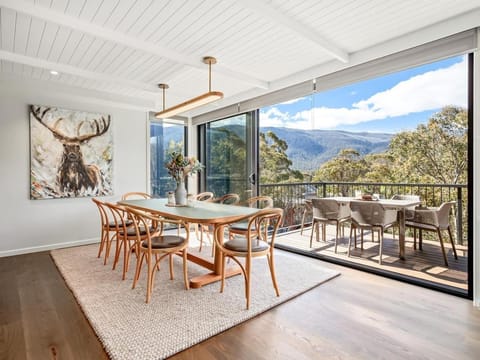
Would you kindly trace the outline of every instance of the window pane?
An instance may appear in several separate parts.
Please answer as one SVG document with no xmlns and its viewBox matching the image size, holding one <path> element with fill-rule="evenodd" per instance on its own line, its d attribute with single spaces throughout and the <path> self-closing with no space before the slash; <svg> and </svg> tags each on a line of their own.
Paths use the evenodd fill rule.
<svg viewBox="0 0 480 360">
<path fill-rule="evenodd" d="M 392 232 L 385 232 L 382 253 L 389 255 L 389 262 L 382 263 L 381 269 L 402 276 L 416 277 L 439 287 L 450 287 L 456 293 L 467 293 L 470 273 L 468 254 L 473 243 L 468 224 L 473 219 L 469 212 L 468 155 L 469 114 L 468 103 L 469 55 L 448 58 L 323 91 L 260 109 L 260 138 L 266 138 L 262 152 L 260 194 L 274 193 L 276 201 L 280 200 L 285 212 L 284 225 L 292 230 L 311 225 L 313 210 L 308 205 L 308 197 L 355 196 L 357 192 L 377 195 L 388 200 L 394 196 L 418 196 L 424 207 L 439 207 L 450 200 L 456 204 L 449 218 L 450 230 L 458 255 L 457 259 L 449 240 L 450 236 L 444 231 L 446 262 L 443 256 L 443 245 L 437 232 L 422 231 L 423 249 L 419 248 L 411 228 L 406 229 L 406 261 L 398 261 L 399 242 Z M 349 236 L 347 231 L 338 237 L 337 246 L 335 229 L 328 226 L 326 238 L 320 243 L 305 241 L 312 233 L 311 229 L 279 238 L 277 244 L 324 258 L 344 260 L 369 269 L 378 268 L 375 260 L 379 253 L 378 241 L 366 237 L 363 249 L 351 249 L 353 256 L 347 257 Z M 304 175 L 304 183 L 296 181 L 289 184 L 283 173 L 290 175 L 288 166 Z"/>
<path fill-rule="evenodd" d="M 169 176 L 165 165 L 168 153 L 175 151 L 184 153 L 184 149 L 185 139 L 184 140 L 185 129 L 184 125 L 173 124 L 162 121 L 150 122 L 150 170 L 151 192 L 152 196 L 159 197 L 166 197 L 166 192 L 174 190 L 176 185 L 174 180 Z"/>
</svg>

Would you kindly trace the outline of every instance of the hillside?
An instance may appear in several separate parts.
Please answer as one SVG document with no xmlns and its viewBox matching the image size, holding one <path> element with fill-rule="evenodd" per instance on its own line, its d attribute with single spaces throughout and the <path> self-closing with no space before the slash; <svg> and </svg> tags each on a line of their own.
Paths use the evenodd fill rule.
<svg viewBox="0 0 480 360">
<path fill-rule="evenodd" d="M 325 162 L 337 155 L 341 149 L 348 148 L 354 148 L 363 155 L 371 153 L 377 153 L 385 151 L 388 147 L 393 134 L 383 133 L 353 132 L 330 130 L 302 130 L 287 128 L 267 127 L 263 127 L 259 130 L 262 132 L 272 131 L 281 139 L 287 142 L 288 146 L 287 154 L 294 164 L 294 169 L 305 171 L 316 170 Z M 169 137 L 178 143 L 183 137 L 183 129 L 179 127 L 174 127 L 169 130 Z M 245 127 L 237 125 L 228 126 L 228 130 L 236 134 L 240 137 L 244 137 Z"/>
<path fill-rule="evenodd" d="M 294 169 L 305 171 L 316 170 L 325 162 L 337 155 L 341 149 L 348 148 L 356 149 L 361 154 L 377 153 L 385 151 L 388 147 L 393 134 L 381 133 L 357 132 L 352 132 L 332 130 L 302 130 L 287 128 L 262 127 L 261 132 L 273 131 L 278 137 L 287 142 L 288 146 L 287 154 L 292 161 Z"/>
</svg>

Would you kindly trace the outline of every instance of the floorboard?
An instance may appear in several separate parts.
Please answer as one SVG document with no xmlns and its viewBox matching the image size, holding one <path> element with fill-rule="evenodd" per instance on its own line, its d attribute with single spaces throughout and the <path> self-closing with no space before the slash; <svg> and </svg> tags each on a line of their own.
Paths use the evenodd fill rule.
<svg viewBox="0 0 480 360">
<path fill-rule="evenodd" d="M 306 261 L 320 261 L 323 266 L 341 271 L 340 276 L 290 301 L 238 326 L 175 355 L 173 359 L 351 359 L 477 359 L 480 352 L 480 311 L 472 306 L 472 302 L 461 298 L 313 259 L 302 257 Z M 0 258 L 0 359 L 104 359 L 108 358 L 96 336 L 47 252 Z"/>
</svg>

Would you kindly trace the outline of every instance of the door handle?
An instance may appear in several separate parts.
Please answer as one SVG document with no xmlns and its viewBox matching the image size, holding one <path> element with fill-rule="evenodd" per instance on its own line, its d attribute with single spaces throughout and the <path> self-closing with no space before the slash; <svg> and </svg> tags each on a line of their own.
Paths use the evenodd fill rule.
<svg viewBox="0 0 480 360">
<path fill-rule="evenodd" d="M 253 173 L 249 175 L 248 180 L 251 185 L 255 185 L 255 181 L 256 181 L 255 177 L 255 173 Z"/>
</svg>

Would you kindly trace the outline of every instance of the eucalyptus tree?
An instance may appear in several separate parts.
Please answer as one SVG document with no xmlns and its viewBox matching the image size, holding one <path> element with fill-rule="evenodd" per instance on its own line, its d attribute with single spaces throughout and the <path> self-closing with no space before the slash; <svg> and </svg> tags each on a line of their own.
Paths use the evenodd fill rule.
<svg viewBox="0 0 480 360">
<path fill-rule="evenodd" d="M 467 132 L 468 128 L 467 111 L 462 107 L 448 106 L 432 116 L 426 124 L 419 124 L 415 131 L 402 132 L 393 137 L 389 148 L 388 153 L 394 160 L 393 168 L 396 181 L 407 182 L 447 184 L 466 183 L 467 179 L 468 160 L 467 156 L 468 146 Z"/>
</svg>

